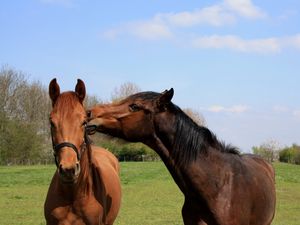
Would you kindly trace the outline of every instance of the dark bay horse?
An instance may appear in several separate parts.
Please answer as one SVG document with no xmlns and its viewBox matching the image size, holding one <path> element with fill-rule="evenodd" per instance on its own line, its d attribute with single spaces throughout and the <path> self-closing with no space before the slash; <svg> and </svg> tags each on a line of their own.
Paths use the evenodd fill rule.
<svg viewBox="0 0 300 225">
<path fill-rule="evenodd" d="M 120 207 L 121 197 L 121 189 L 119 175 L 119 166 L 118 161 L 113 154 L 102 148 L 90 145 L 86 129 L 87 116 L 82 103 L 85 97 L 85 85 L 79 78 L 74 92 L 68 92 L 60 93 L 60 89 L 55 78 L 50 82 L 49 89 L 49 94 L 52 101 L 53 108 L 50 115 L 51 133 L 52 137 L 55 161 L 57 166 L 57 170 L 53 177 L 49 188 L 44 207 L 44 213 L 48 225 L 109 225 L 113 224 L 116 218 Z"/>
<path fill-rule="evenodd" d="M 248 154 L 242 155 L 234 148 L 218 141 L 216 137 L 209 129 L 197 125 L 177 106 L 171 102 L 174 93 L 173 89 L 162 93 L 148 92 L 142 92 L 132 95 L 118 103 L 111 104 L 97 105 L 87 112 L 89 119 L 89 124 L 96 127 L 97 131 L 116 136 L 134 142 L 142 142 L 152 148 L 158 153 L 185 197 L 185 201 L 182 210 L 184 225 L 270 225 L 275 213 L 275 182 L 273 166 L 258 156 Z"/>
</svg>

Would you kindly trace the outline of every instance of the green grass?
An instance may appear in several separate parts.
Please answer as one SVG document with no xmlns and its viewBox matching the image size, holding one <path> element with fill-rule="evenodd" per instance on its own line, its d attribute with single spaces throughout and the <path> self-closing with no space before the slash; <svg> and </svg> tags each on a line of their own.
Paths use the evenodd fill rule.
<svg viewBox="0 0 300 225">
<path fill-rule="evenodd" d="M 47 190 L 54 171 L 55 166 L 16 166 L 12 167 L 0 167 L 0 225 L 10 225 L 41 224 L 45 224 L 43 217 L 43 205 Z"/>
<path fill-rule="evenodd" d="M 278 225 L 300 225 L 300 166 L 293 165 L 289 164 L 275 164 L 276 174 L 276 180 L 277 206 L 275 219 L 273 224 Z"/>
<path fill-rule="evenodd" d="M 120 213 L 115 224 L 120 225 L 182 225 L 181 210 L 183 202 L 183 197 L 178 188 L 173 181 L 165 167 L 161 162 L 148 162 L 146 163 L 121 163 L 121 170 L 122 190 L 123 192 L 122 205 Z M 54 164 L 49 166 L 26 166 L 0 167 L 0 225 L 38 225 L 45 224 L 43 213 L 43 206 L 46 193 L 55 168 Z M 300 211 L 300 166 L 277 163 L 275 164 L 276 174 L 277 204 L 276 216 L 272 225 L 299 225 Z"/>
<path fill-rule="evenodd" d="M 183 197 L 178 188 L 173 181 L 164 165 L 160 162 L 153 162 L 151 163 L 122 163 L 121 175 L 123 196 L 121 210 L 118 218 L 116 222 L 117 225 L 152 225 L 157 224 L 168 225 L 178 225 L 182 224 L 181 213 L 181 207 L 183 204 Z"/>
</svg>

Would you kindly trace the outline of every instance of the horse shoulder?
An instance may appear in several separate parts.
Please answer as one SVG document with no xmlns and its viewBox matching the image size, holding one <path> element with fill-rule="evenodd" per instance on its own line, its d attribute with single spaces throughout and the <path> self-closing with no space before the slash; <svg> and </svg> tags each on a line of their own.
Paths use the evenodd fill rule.
<svg viewBox="0 0 300 225">
<path fill-rule="evenodd" d="M 104 148 L 96 146 L 92 146 L 92 152 L 93 156 L 92 158 L 93 164 L 99 166 L 104 165 L 109 169 L 113 168 L 113 170 L 117 172 L 118 175 L 120 171 L 120 168 L 118 160 L 111 152 Z"/>
<path fill-rule="evenodd" d="M 95 146 L 93 146 L 92 149 L 92 162 L 93 168 L 96 172 L 102 181 L 105 186 L 107 186 L 107 190 L 118 192 L 121 186 L 120 182 L 119 171 L 120 171 L 118 159 L 110 152 L 107 150 L 103 148 Z"/>
<path fill-rule="evenodd" d="M 119 175 L 119 165 L 118 160 L 112 153 L 105 149 L 97 146 L 92 146 L 92 162 L 94 174 L 97 174 L 97 178 L 94 178 L 94 183 L 97 188 L 97 193 L 95 193 L 96 198 L 100 203 L 101 201 L 104 208 L 107 224 L 112 224 L 116 217 L 119 211 L 121 203 L 121 183 Z"/>
</svg>

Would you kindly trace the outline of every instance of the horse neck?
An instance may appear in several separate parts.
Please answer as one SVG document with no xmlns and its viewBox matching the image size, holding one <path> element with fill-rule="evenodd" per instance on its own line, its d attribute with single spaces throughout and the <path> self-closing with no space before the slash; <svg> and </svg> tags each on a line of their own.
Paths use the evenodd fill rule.
<svg viewBox="0 0 300 225">
<path fill-rule="evenodd" d="M 178 167 L 173 159 L 170 154 L 170 150 L 169 150 L 158 136 L 154 135 L 152 139 L 150 141 L 144 142 L 144 143 L 154 150 L 155 150 L 162 160 L 166 166 L 174 180 L 177 184 L 180 189 L 184 192 L 184 190 L 186 187 L 185 183 L 184 183 L 182 178 L 182 174 L 179 167 Z"/>
<path fill-rule="evenodd" d="M 204 160 L 211 152 L 206 149 L 210 147 L 209 145 L 211 134 L 207 128 L 197 126 L 190 118 L 186 116 L 183 112 L 179 111 L 180 115 L 175 115 L 175 120 L 170 120 L 166 121 L 166 123 L 170 123 L 170 121 L 173 121 L 173 124 L 168 124 L 167 128 L 168 127 L 176 127 L 176 129 L 170 130 L 161 131 L 154 134 L 152 139 L 146 143 L 150 147 L 156 151 L 159 155 L 168 169 L 174 180 L 182 191 L 186 190 L 188 185 L 186 182 L 186 172 L 189 168 L 195 161 Z M 200 153 L 204 155 L 204 157 L 199 157 Z M 190 135 L 193 135 L 192 139 Z"/>
<path fill-rule="evenodd" d="M 165 119 L 158 124 L 155 125 L 156 129 L 153 139 L 149 141 L 146 144 L 153 148 L 162 158 L 166 158 L 172 160 L 177 166 L 181 166 L 188 165 L 192 161 L 198 158 L 201 153 L 206 155 L 210 153 L 208 150 L 210 148 L 220 148 L 219 143 L 214 135 L 206 128 L 198 125 L 179 108 L 174 106 L 174 111 L 172 117 Z"/>
<path fill-rule="evenodd" d="M 81 169 L 80 174 L 78 178 L 78 181 L 76 182 L 74 191 L 75 191 L 74 195 L 89 195 L 93 190 L 93 182 L 91 166 L 91 148 L 87 143 L 85 148 L 85 150 L 82 155 L 80 162 L 80 165 Z"/>
</svg>

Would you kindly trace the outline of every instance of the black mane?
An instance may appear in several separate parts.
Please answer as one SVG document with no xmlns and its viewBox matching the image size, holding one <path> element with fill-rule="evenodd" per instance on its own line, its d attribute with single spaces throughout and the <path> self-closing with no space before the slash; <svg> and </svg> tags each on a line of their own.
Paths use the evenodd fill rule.
<svg viewBox="0 0 300 225">
<path fill-rule="evenodd" d="M 226 145 L 224 142 L 220 142 L 215 135 L 208 128 L 198 125 L 178 107 L 175 105 L 173 105 L 172 110 L 176 116 L 176 120 L 175 124 L 176 128 L 176 133 L 174 138 L 173 149 L 172 154 L 177 162 L 184 164 L 189 163 L 197 158 L 199 154 L 206 154 L 209 148 L 213 148 L 219 151 L 224 153 L 228 153 L 237 155 L 241 154 L 237 148 L 230 145 Z"/>
</svg>

